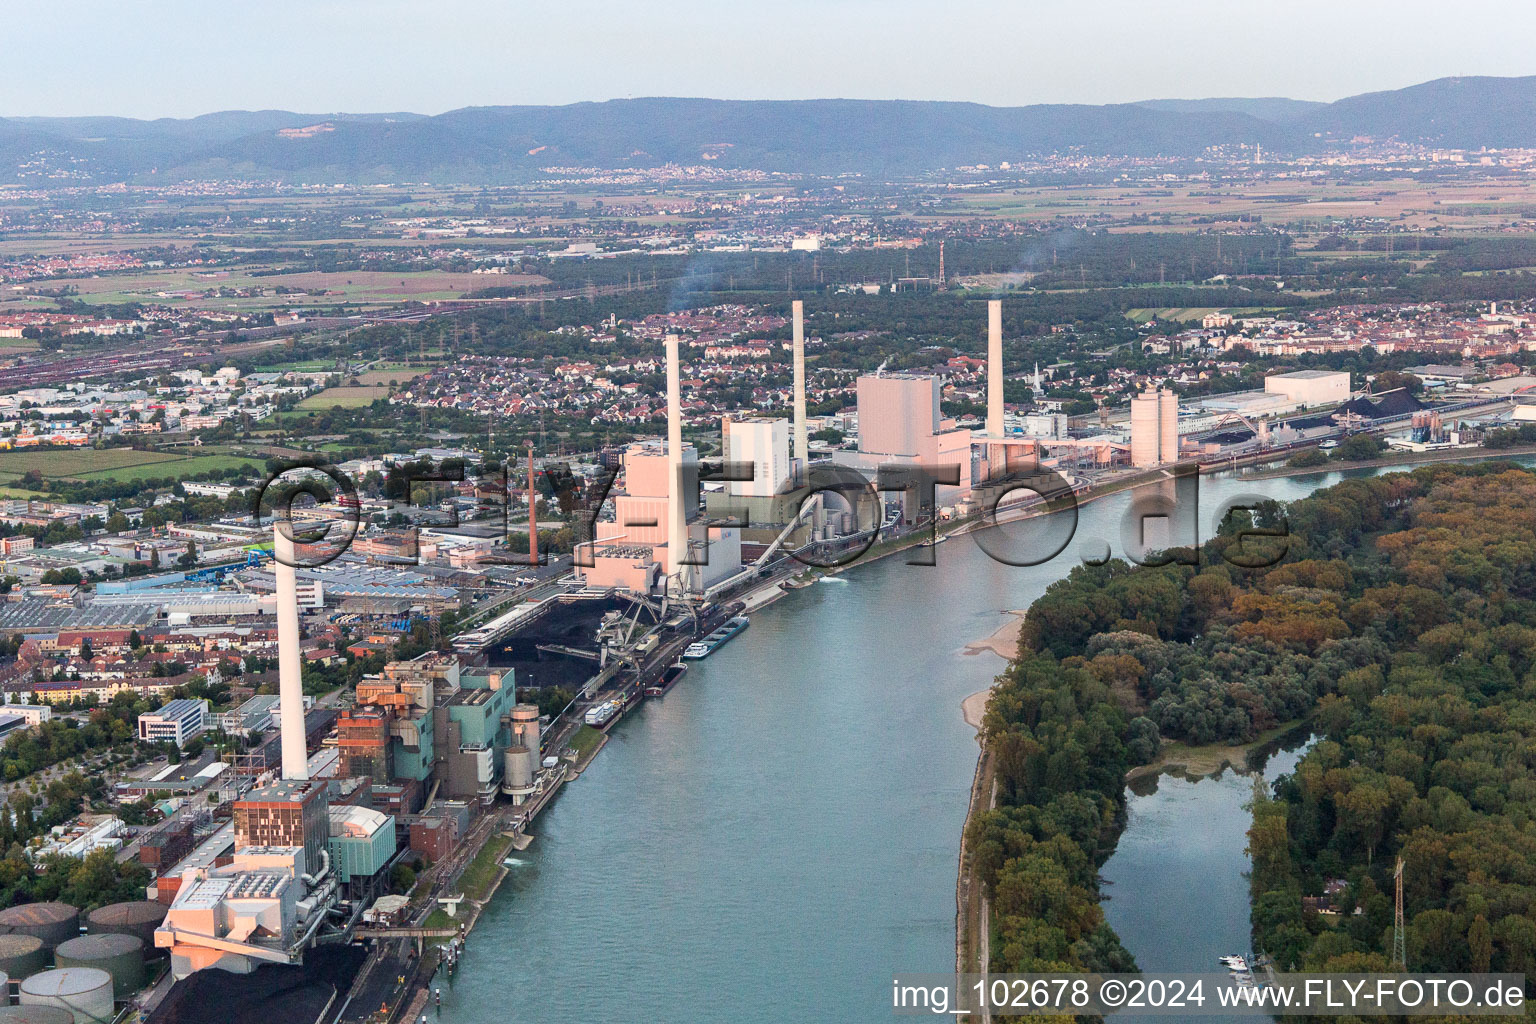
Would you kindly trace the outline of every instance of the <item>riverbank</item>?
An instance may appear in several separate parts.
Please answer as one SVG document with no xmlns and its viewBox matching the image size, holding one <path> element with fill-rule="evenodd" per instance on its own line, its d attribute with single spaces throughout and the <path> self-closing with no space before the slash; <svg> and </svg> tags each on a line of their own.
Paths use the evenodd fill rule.
<svg viewBox="0 0 1536 1024">
<path fill-rule="evenodd" d="M 956 882 L 956 973 L 986 973 L 990 965 L 990 925 L 988 901 L 982 887 L 976 883 L 974 871 L 970 870 L 969 825 L 979 813 L 996 805 L 996 784 L 992 758 L 980 736 L 981 720 L 991 693 L 990 688 L 971 695 L 961 702 L 965 719 L 978 730 L 977 740 L 981 748 L 972 782 L 965 821 L 959 849 Z"/>
<path fill-rule="evenodd" d="M 1447 462 L 1466 463 L 1536 455 L 1536 445 L 1523 445 L 1502 449 L 1458 449 L 1422 452 L 1395 452 L 1376 459 L 1364 461 L 1330 462 L 1321 466 L 1309 467 L 1295 467 L 1281 466 L 1244 474 L 1242 478 L 1248 480 L 1272 479 L 1284 477 L 1301 477 L 1356 470 L 1398 466 L 1411 466 Z"/>
<path fill-rule="evenodd" d="M 1166 741 L 1153 761 L 1130 769 L 1125 776 L 1127 782 L 1167 772 L 1193 779 L 1215 775 L 1229 766 L 1246 772 L 1251 755 L 1301 727 L 1307 720 L 1303 718 L 1284 723 L 1262 733 L 1251 742 L 1238 744 L 1189 745 L 1176 741 Z"/>
<path fill-rule="evenodd" d="M 1017 654 L 1020 634 L 1026 612 L 1018 610 L 1005 610 L 1004 614 L 1012 617 L 1010 621 L 1006 622 L 985 638 L 965 644 L 964 655 L 972 656 L 990 651 L 1007 661 L 1011 661 Z"/>
</svg>

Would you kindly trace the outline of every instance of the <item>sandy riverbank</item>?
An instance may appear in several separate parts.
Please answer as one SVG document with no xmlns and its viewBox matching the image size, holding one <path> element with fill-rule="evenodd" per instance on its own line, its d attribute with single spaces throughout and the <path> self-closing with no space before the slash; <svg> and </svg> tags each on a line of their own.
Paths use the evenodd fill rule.
<svg viewBox="0 0 1536 1024">
<path fill-rule="evenodd" d="M 1019 640 L 1025 612 L 1018 610 L 1006 610 L 1004 614 L 1013 617 L 984 639 L 968 643 L 964 649 L 965 655 L 971 656 L 990 651 L 1007 661 L 1011 661 L 1017 657 Z"/>
<path fill-rule="evenodd" d="M 978 691 L 963 699 L 961 706 L 964 719 L 966 723 L 976 730 L 980 731 L 986 707 L 992 691 L 988 689 Z"/>
</svg>

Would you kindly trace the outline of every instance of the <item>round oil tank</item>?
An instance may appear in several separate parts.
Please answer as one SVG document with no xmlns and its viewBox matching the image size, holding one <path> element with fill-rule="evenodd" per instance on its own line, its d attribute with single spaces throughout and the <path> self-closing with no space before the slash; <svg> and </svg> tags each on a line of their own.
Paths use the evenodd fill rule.
<svg viewBox="0 0 1536 1024">
<path fill-rule="evenodd" d="M 70 1011 L 56 1006 L 43 1005 L 15 1006 L 5 1005 L 0 1007 L 0 1024 L 75 1024 L 75 1017 Z"/>
<path fill-rule="evenodd" d="M 60 944 L 55 951 L 55 963 L 58 968 L 97 968 L 111 974 L 115 998 L 125 1000 L 144 986 L 144 944 L 137 936 L 113 933 L 79 936 Z"/>
<path fill-rule="evenodd" d="M 41 939 L 32 935 L 0 934 L 0 969 L 11 979 L 22 979 L 44 969 L 48 964 L 48 952 Z"/>
<path fill-rule="evenodd" d="M 0 912 L 0 932 L 24 935 L 34 935 L 43 940 L 44 946 L 51 950 L 60 943 L 79 935 L 79 913 L 74 907 L 58 902 L 39 902 L 10 907 Z"/>
<path fill-rule="evenodd" d="M 23 980 L 19 987 L 19 1003 L 24 1006 L 46 1006 L 63 1008 L 74 1014 L 76 1024 L 106 1024 L 114 1015 L 113 978 L 104 970 L 85 967 L 72 967 L 44 971 Z"/>
<path fill-rule="evenodd" d="M 144 944 L 144 957 L 152 960 L 169 952 L 154 945 L 154 933 L 164 920 L 168 908 L 163 904 L 152 901 L 131 901 L 103 906 L 89 913 L 86 922 L 86 931 L 91 934 L 123 934 L 136 936 Z"/>
</svg>

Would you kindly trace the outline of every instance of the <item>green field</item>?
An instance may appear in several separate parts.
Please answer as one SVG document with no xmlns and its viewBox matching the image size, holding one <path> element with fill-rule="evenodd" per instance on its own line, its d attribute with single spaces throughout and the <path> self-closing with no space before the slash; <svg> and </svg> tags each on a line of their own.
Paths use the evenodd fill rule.
<svg viewBox="0 0 1536 1024">
<path fill-rule="evenodd" d="M 1138 307 L 1126 311 L 1125 316 L 1137 323 L 1143 323 L 1155 317 L 1164 320 L 1176 320 L 1186 322 L 1196 321 L 1213 312 L 1224 312 L 1237 317 L 1270 314 L 1277 313 L 1276 309 L 1263 307 Z"/>
<path fill-rule="evenodd" d="M 34 469 L 48 479 L 92 480 L 126 480 L 171 477 L 187 477 L 212 470 L 244 466 L 260 469 L 259 460 L 226 455 L 185 455 L 177 453 L 116 448 L 112 449 L 33 450 L 0 452 L 0 484 L 13 483 Z"/>
<path fill-rule="evenodd" d="M 123 467 L 84 474 L 76 478 L 90 481 L 107 479 L 119 481 L 164 477 L 186 478 L 215 470 L 225 470 L 244 467 L 259 473 L 262 469 L 260 461 L 246 457 L 219 455 L 195 455 L 177 459 L 170 463 L 163 462 L 134 467 Z"/>
<path fill-rule="evenodd" d="M 387 397 L 389 393 L 389 386 L 340 386 L 326 389 L 317 394 L 306 398 L 296 406 L 296 410 L 309 411 L 323 411 L 339 406 L 343 408 L 359 408 L 367 406 L 377 399 Z"/>
<path fill-rule="evenodd" d="M 470 899 L 482 901 L 489 897 L 491 888 L 501 868 L 501 861 L 511 850 L 511 840 L 502 834 L 492 837 L 464 870 L 459 879 L 459 891 Z"/>
<path fill-rule="evenodd" d="M 333 371 L 336 365 L 334 361 L 326 360 L 310 360 L 306 361 L 259 365 L 254 368 L 254 372 L 263 373 L 306 372 L 318 372 Z"/>
<path fill-rule="evenodd" d="M 603 738 L 603 733 L 592 727 L 584 724 L 571 736 L 566 745 L 575 752 L 576 760 L 579 761 L 591 752 Z"/>
<path fill-rule="evenodd" d="M 49 477 L 79 477 L 87 474 L 182 460 L 182 456 L 173 453 L 117 448 L 116 449 L 24 450 L 0 452 L 0 479 L 19 477 L 34 469 Z"/>
</svg>

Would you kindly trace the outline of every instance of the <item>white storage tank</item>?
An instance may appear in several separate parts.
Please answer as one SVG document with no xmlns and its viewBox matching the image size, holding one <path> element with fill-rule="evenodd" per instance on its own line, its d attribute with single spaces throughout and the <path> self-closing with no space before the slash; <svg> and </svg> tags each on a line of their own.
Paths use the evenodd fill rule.
<svg viewBox="0 0 1536 1024">
<path fill-rule="evenodd" d="M 84 935 L 60 944 L 55 951 L 55 962 L 58 968 L 96 968 L 105 971 L 112 977 L 115 997 L 120 1000 L 125 1000 L 141 989 L 145 983 L 144 944 L 137 936 L 118 933 L 101 933 Z"/>
<path fill-rule="evenodd" d="M 113 979 L 106 971 L 94 968 L 72 967 L 44 971 L 22 981 L 19 990 L 19 1003 L 23 1006 L 46 1006 L 62 1008 L 73 1013 L 76 1024 L 108 1024 L 114 1016 Z"/>
</svg>

